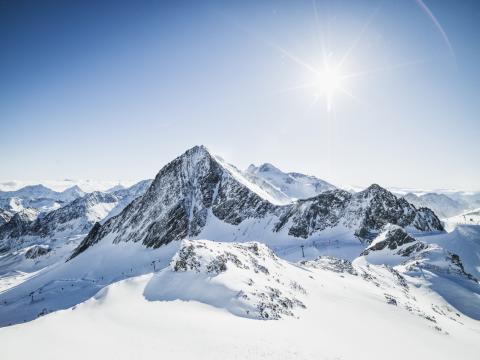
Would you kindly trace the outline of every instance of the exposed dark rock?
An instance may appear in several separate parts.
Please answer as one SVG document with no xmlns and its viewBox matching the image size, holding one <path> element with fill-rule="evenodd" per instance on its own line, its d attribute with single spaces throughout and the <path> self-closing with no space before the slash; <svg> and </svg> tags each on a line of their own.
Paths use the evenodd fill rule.
<svg viewBox="0 0 480 360">
<path fill-rule="evenodd" d="M 397 249 L 397 248 L 406 244 L 415 242 L 416 241 L 412 236 L 408 235 L 406 231 L 402 228 L 397 226 L 389 226 L 387 230 L 385 230 L 380 236 L 384 238 L 381 240 L 375 240 L 367 249 L 363 251 L 361 255 L 368 255 L 370 252 L 382 250 L 386 248 L 393 250 Z"/>
<path fill-rule="evenodd" d="M 25 257 L 29 259 L 34 259 L 41 256 L 45 255 L 51 251 L 51 249 L 50 248 L 45 246 L 36 245 L 32 247 L 25 253 Z"/>
<path fill-rule="evenodd" d="M 321 256 L 316 259 L 309 261 L 304 261 L 300 262 L 301 265 L 309 267 L 327 270 L 339 273 L 348 273 L 352 275 L 358 275 L 357 271 L 355 270 L 350 261 L 329 256 Z"/>
</svg>

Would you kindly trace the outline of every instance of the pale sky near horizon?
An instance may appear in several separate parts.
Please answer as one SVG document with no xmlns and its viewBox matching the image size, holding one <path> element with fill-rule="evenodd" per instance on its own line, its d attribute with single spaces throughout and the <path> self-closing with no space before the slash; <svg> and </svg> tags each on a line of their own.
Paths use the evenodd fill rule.
<svg viewBox="0 0 480 360">
<path fill-rule="evenodd" d="M 337 185 L 366 186 L 375 182 L 387 187 L 480 189 L 480 2 L 443 0 L 323 1 L 199 1 L 191 2 L 123 1 L 41 2 L 20 0 L 0 4 L 0 180 L 67 179 L 137 180 L 154 177 L 161 167 L 193 145 L 203 144 L 240 168 L 269 161 L 285 171 L 295 171 L 315 175 Z M 325 62 L 336 68 L 330 106 L 325 95 Z"/>
</svg>

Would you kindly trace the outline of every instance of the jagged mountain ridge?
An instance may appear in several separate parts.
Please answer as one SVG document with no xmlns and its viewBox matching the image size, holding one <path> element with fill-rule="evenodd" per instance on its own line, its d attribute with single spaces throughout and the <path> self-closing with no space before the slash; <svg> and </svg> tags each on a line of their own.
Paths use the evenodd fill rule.
<svg viewBox="0 0 480 360">
<path fill-rule="evenodd" d="M 0 198 L 4 199 L 7 198 L 14 198 L 29 199 L 29 200 L 45 198 L 52 199 L 64 202 L 68 202 L 72 201 L 77 198 L 85 195 L 86 193 L 82 190 L 76 185 L 75 185 L 60 192 L 55 191 L 41 184 L 36 185 L 32 185 L 26 186 L 18 190 L 12 191 L 0 191 Z"/>
<path fill-rule="evenodd" d="M 18 249 L 31 244 L 42 244 L 53 240 L 64 239 L 76 235 L 85 235 L 90 231 L 95 223 L 103 221 L 107 218 L 117 214 L 134 199 L 142 194 L 150 184 L 152 180 L 144 180 L 128 188 L 118 190 L 110 194 L 96 191 L 77 198 L 63 207 L 37 217 L 38 213 L 33 209 L 24 209 L 13 216 L 11 221 L 0 227 L 0 247 L 5 251 L 13 249 Z"/>
<path fill-rule="evenodd" d="M 96 225 L 72 255 L 74 257 L 102 239 L 108 238 L 113 242 L 128 241 L 141 242 L 146 246 L 155 248 L 175 240 L 198 236 L 207 228 L 217 221 L 233 227 L 254 222 L 268 234 L 274 237 L 278 234 L 292 238 L 308 238 L 328 228 L 345 228 L 351 235 L 368 242 L 387 222 L 421 231 L 443 231 L 442 224 L 431 210 L 425 208 L 417 209 L 405 200 L 401 199 L 377 185 L 373 185 L 361 192 L 353 194 L 337 189 L 324 192 L 314 197 L 285 205 L 273 204 L 254 189 L 257 184 L 251 184 L 246 177 L 242 177 L 221 159 L 213 155 L 203 146 L 195 146 L 162 168 L 145 194 L 134 201 L 117 216 L 100 225 Z"/>
<path fill-rule="evenodd" d="M 14 213 L 18 212 L 24 209 L 34 209 L 41 213 L 47 213 L 57 209 L 71 202 L 76 199 L 86 195 L 87 194 L 76 185 L 66 189 L 61 192 L 54 191 L 40 184 L 27 186 L 15 191 L 0 191 L 0 209 Z"/>
<path fill-rule="evenodd" d="M 118 202 L 118 198 L 112 195 L 99 192 L 94 192 L 86 195 L 73 201 L 67 205 L 37 218 L 22 219 L 22 221 L 14 221 L 15 217 L 8 223 L 0 228 L 0 240 L 2 251 L 19 248 L 30 242 L 38 242 L 38 239 L 51 239 L 60 236 L 73 235 L 85 233 L 89 231 L 95 222 L 100 221 L 106 214 L 104 213 L 110 211 Z"/>
</svg>

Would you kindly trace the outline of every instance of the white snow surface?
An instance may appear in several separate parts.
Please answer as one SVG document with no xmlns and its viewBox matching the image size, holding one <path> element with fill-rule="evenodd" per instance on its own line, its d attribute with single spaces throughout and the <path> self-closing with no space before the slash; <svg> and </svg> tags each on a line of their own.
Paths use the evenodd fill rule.
<svg viewBox="0 0 480 360">
<path fill-rule="evenodd" d="M 252 164 L 245 170 L 245 174 L 249 177 L 251 181 L 265 187 L 268 186 L 276 191 L 276 197 L 282 199 L 290 199 L 290 200 L 311 198 L 325 191 L 337 189 L 336 187 L 323 180 L 318 179 L 316 177 L 293 172 L 285 173 L 271 164 L 266 163 L 257 167 Z"/>
<path fill-rule="evenodd" d="M 456 229 L 458 225 L 480 225 L 480 208 L 478 208 L 473 210 L 464 212 L 464 213 L 444 219 L 445 227 L 447 231 L 452 231 Z"/>
<path fill-rule="evenodd" d="M 327 257 L 298 264 L 279 259 L 261 244 L 241 244 L 186 240 L 167 245 L 156 250 L 146 249 L 135 243 L 101 244 L 90 251 L 88 256 L 81 255 L 67 263 L 57 265 L 0 294 L 1 300 L 8 303 L 0 307 L 0 318 L 3 323 L 17 317 L 28 317 L 28 310 L 42 314 L 41 318 L 22 324 L 0 328 L 0 345 L 5 359 L 62 359 L 67 354 L 70 359 L 100 358 L 131 359 L 149 359 L 156 356 L 179 359 L 400 359 L 410 358 L 429 359 L 478 359 L 480 323 L 460 313 L 428 286 L 428 279 L 403 275 L 386 266 L 372 264 L 362 257 L 349 264 Z M 273 303 L 269 287 L 280 290 L 281 297 L 297 297 L 305 307 L 294 308 L 291 315 L 282 315 L 280 319 L 267 321 L 246 313 L 246 309 L 255 311 L 258 298 Z M 192 245 L 199 245 L 194 250 L 194 256 L 182 256 L 181 251 Z M 219 257 L 225 259 L 225 267 L 211 266 Z M 189 259 L 185 268 L 176 265 L 180 259 Z M 52 307 L 65 310 L 49 313 Z M 156 259 L 156 271 L 152 272 L 152 263 Z M 28 294 L 38 288 L 32 299 Z M 259 266 L 265 266 L 268 272 L 261 271 Z"/>
</svg>

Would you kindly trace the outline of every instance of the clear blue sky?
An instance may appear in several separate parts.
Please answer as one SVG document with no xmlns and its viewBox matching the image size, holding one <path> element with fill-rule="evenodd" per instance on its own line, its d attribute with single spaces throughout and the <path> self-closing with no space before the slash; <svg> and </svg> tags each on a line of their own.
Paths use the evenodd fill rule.
<svg viewBox="0 0 480 360">
<path fill-rule="evenodd" d="M 270 162 L 285 170 L 310 173 L 336 184 L 367 185 L 374 182 L 387 186 L 480 190 L 480 2 L 447 0 L 321 1 L 184 1 L 171 3 L 155 1 L 19 1 L 0 1 L 0 180 L 84 178 L 116 180 L 152 178 L 162 166 L 189 147 L 202 143 L 242 169 L 252 163 Z M 336 88 L 330 111 L 317 89 L 300 85 L 319 81 L 310 67 L 322 70 L 324 54 L 332 65 L 337 65 L 350 48 L 338 72 L 343 78 L 341 86 L 350 96 Z"/>
</svg>

